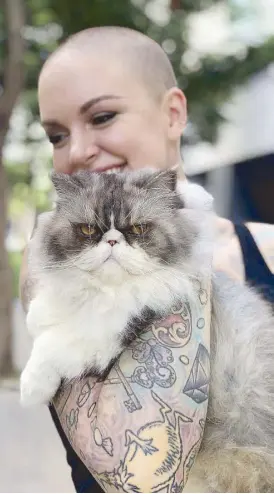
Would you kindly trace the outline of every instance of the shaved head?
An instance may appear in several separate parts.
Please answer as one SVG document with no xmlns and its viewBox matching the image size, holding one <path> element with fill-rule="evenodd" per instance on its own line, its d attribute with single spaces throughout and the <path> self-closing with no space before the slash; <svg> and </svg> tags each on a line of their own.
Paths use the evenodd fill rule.
<svg viewBox="0 0 274 494">
<path fill-rule="evenodd" d="M 123 63 L 123 68 L 130 71 L 134 78 L 143 82 L 151 94 L 157 98 L 161 98 L 166 91 L 173 87 L 177 86 L 176 80 L 172 66 L 164 50 L 154 41 L 148 37 L 136 31 L 127 28 L 117 27 L 98 27 L 87 29 L 73 35 L 66 39 L 52 55 L 47 60 L 41 72 L 41 77 L 48 64 L 55 60 L 67 50 L 71 52 L 82 53 L 103 57 L 112 61 L 117 60 L 118 64 Z"/>
<path fill-rule="evenodd" d="M 76 169 L 104 170 L 119 167 L 126 170 L 132 170 L 144 167 L 154 167 L 161 169 L 175 166 L 180 160 L 180 139 L 185 127 L 187 115 L 186 100 L 182 91 L 178 88 L 171 64 L 165 53 L 157 43 L 139 32 L 121 27 L 98 27 L 82 31 L 69 37 L 59 47 L 46 61 L 40 75 L 38 87 L 38 96 L 41 121 L 53 147 L 53 161 L 55 169 L 67 173 L 73 173 Z"/>
</svg>

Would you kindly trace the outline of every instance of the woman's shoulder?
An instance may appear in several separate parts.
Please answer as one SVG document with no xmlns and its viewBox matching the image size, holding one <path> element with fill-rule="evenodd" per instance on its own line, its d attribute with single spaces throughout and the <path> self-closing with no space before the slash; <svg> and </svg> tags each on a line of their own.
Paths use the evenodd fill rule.
<svg viewBox="0 0 274 494">
<path fill-rule="evenodd" d="M 247 225 L 254 238 L 254 239 L 268 266 L 270 271 L 274 273 L 274 225 L 270 224 L 260 223 L 247 223 Z"/>
<path fill-rule="evenodd" d="M 242 251 L 238 237 L 235 231 L 234 224 L 230 221 L 220 217 L 216 217 L 216 240 L 214 252 L 214 257 L 213 261 L 215 269 L 226 272 L 230 276 L 241 281 L 244 281 L 244 267 Z M 259 223 L 248 223 L 246 224 L 257 245 L 259 250 L 270 270 L 274 273 L 274 225 Z"/>
</svg>

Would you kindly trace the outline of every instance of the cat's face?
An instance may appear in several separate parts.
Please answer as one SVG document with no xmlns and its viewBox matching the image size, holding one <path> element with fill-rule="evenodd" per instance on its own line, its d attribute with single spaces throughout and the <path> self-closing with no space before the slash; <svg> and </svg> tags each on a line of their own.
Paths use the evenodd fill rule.
<svg viewBox="0 0 274 494">
<path fill-rule="evenodd" d="M 52 177 L 58 196 L 56 212 L 44 236 L 45 252 L 50 265 L 67 266 L 71 264 L 85 271 L 93 273 L 101 269 L 122 271 L 135 275 L 147 273 L 164 266 L 176 264 L 180 258 L 189 256 L 195 233 L 187 221 L 183 219 L 178 210 L 183 208 L 183 204 L 176 191 L 176 173 L 171 171 L 159 172 L 143 171 L 108 175 L 81 171 L 73 175 L 53 173 Z"/>
</svg>

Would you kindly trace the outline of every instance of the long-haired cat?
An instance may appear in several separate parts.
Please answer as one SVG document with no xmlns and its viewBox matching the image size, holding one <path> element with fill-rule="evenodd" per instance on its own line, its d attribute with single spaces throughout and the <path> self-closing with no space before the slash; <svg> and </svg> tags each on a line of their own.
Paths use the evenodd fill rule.
<svg viewBox="0 0 274 494">
<path fill-rule="evenodd" d="M 21 401 L 29 404 L 50 401 L 59 386 L 61 377 L 69 379 L 87 372 L 102 375 L 128 344 L 153 321 L 166 315 L 177 300 L 195 301 L 194 283 L 197 277 L 210 273 L 210 258 L 212 247 L 209 222 L 201 209 L 210 207 L 208 197 L 201 187 L 185 183 L 178 190 L 175 171 L 160 172 L 143 171 L 136 173 L 124 173 L 113 175 L 79 172 L 72 176 L 53 174 L 52 178 L 58 195 L 56 209 L 41 220 L 30 244 L 30 276 L 36 279 L 34 296 L 27 317 L 27 325 L 34 339 L 33 351 L 21 378 Z M 274 485 L 274 413 L 273 408 L 274 386 L 274 356 L 273 320 L 270 308 L 257 293 L 228 279 L 222 274 L 213 278 L 211 344 L 211 382 L 208 414 L 202 445 L 191 475 L 203 480 L 209 491 L 228 492 L 272 492 Z"/>
<path fill-rule="evenodd" d="M 57 208 L 42 218 L 29 245 L 29 260 L 30 278 L 36 279 L 36 292 L 30 305 L 27 317 L 28 330 L 35 340 L 30 359 L 21 377 L 22 402 L 46 402 L 51 399 L 60 383 L 60 376 L 70 379 L 87 371 L 95 375 L 103 374 L 113 361 L 133 339 L 155 319 L 169 313 L 171 307 L 177 302 L 187 298 L 195 299 L 193 283 L 202 269 L 210 269 L 210 256 L 205 254 L 208 242 L 204 224 L 198 227 L 189 210 L 184 208 L 183 200 L 193 201 L 191 192 L 195 186 L 187 186 L 184 199 L 176 191 L 176 172 L 139 172 L 115 175 L 81 172 L 71 176 L 53 173 L 52 177 L 57 193 Z M 202 256 L 200 245 L 204 246 Z M 33 367 L 38 367 L 34 373 Z"/>
</svg>

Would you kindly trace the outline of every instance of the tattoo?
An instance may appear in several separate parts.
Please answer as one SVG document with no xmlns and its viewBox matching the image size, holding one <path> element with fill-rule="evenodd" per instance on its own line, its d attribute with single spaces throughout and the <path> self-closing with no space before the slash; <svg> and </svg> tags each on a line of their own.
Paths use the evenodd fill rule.
<svg viewBox="0 0 274 494">
<path fill-rule="evenodd" d="M 188 423 L 192 422 L 192 418 L 188 417 L 180 412 L 174 411 L 152 390 L 151 396 L 160 406 L 160 412 L 162 420 L 151 422 L 140 428 L 136 434 L 131 430 L 126 430 L 125 437 L 126 453 L 118 468 L 110 472 L 104 472 L 97 475 L 102 483 L 113 484 L 116 488 L 121 488 L 126 492 L 157 492 L 165 488 L 171 490 L 175 479 L 175 475 L 181 463 L 183 448 L 182 439 L 180 429 L 180 422 L 184 423 Z M 148 488 L 147 483 L 143 485 L 144 477 L 139 465 L 144 465 L 146 470 L 146 476 L 150 481 L 150 487 Z M 173 416 L 168 415 L 173 411 Z"/>
<path fill-rule="evenodd" d="M 77 407 L 76 411 L 75 409 L 71 409 L 69 414 L 66 415 L 66 423 L 68 434 L 69 439 L 71 440 L 71 436 L 73 429 L 77 430 L 78 420 L 79 413 L 79 409 Z"/>
<path fill-rule="evenodd" d="M 201 344 L 200 343 L 188 379 L 182 392 L 188 396 L 197 403 L 201 403 L 208 399 L 209 385 L 209 354 L 206 348 Z"/>
<path fill-rule="evenodd" d="M 200 289 L 199 294 L 200 303 L 203 305 L 206 305 L 208 300 L 208 295 L 206 290 L 202 289 Z"/>
<path fill-rule="evenodd" d="M 96 445 L 97 446 L 102 448 L 109 456 L 113 456 L 113 445 L 112 441 L 110 437 L 103 437 L 102 431 L 98 428 L 97 424 L 96 403 L 95 401 L 90 407 L 88 410 L 88 417 L 91 418 L 90 425 L 93 432 L 93 438 Z"/>
<path fill-rule="evenodd" d="M 128 400 L 124 401 L 124 403 L 126 406 L 127 410 L 131 413 L 137 410 L 140 410 L 142 407 L 132 387 L 124 375 L 118 363 L 116 363 L 114 367 L 119 378 L 128 396 Z"/>
<path fill-rule="evenodd" d="M 105 379 L 88 376 L 73 383 L 71 390 L 57 394 L 58 412 L 63 427 L 73 447 L 105 491 L 116 492 L 178 492 L 185 488 L 187 477 L 200 446 L 206 414 L 208 398 L 209 368 L 209 354 L 207 350 L 210 312 L 208 305 L 204 305 L 201 290 L 210 302 L 210 289 L 207 293 L 201 283 L 197 287 L 197 304 L 192 307 L 186 302 L 176 304 L 165 319 L 153 321 L 144 333 L 135 339 L 114 365 Z M 91 480 L 87 478 L 87 488 Z"/>
<path fill-rule="evenodd" d="M 159 387 L 168 388 L 174 384 L 176 379 L 176 374 L 173 368 L 169 364 L 174 361 L 174 360 L 171 350 L 158 343 L 154 337 L 146 341 L 140 340 L 133 345 L 132 346 L 132 358 L 145 365 L 139 366 L 134 370 L 132 377 L 132 381 L 143 387 L 151 389 L 156 383 Z"/>
<path fill-rule="evenodd" d="M 87 417 L 90 418 L 91 418 L 92 415 L 96 406 L 96 402 L 94 402 L 89 408 L 87 413 Z"/>
<path fill-rule="evenodd" d="M 203 329 L 205 325 L 205 319 L 203 318 L 199 318 L 197 322 L 197 326 L 199 329 Z"/>
<path fill-rule="evenodd" d="M 165 318 L 164 322 L 162 321 L 152 324 L 151 328 L 153 333 L 155 337 L 161 344 L 169 347 L 174 348 L 184 347 L 190 340 L 192 333 L 192 324 L 191 311 L 188 303 L 181 303 L 176 307 L 171 308 L 171 315 Z"/>
<path fill-rule="evenodd" d="M 77 404 L 80 408 L 85 405 L 85 404 L 89 398 L 92 390 L 94 387 L 96 383 L 97 382 L 92 383 L 92 385 L 89 384 L 89 382 L 85 382 L 85 383 L 82 388 L 77 400 Z"/>
<path fill-rule="evenodd" d="M 74 409 L 71 410 L 69 415 L 66 416 L 67 425 L 70 430 L 73 426 L 77 429 L 78 417 L 79 411 L 78 407 L 76 410 Z"/>
<path fill-rule="evenodd" d="M 189 363 L 189 358 L 185 355 L 181 355 L 179 358 L 179 359 L 184 365 L 188 365 Z"/>
<path fill-rule="evenodd" d="M 73 388 L 72 384 L 62 383 L 54 399 L 54 404 L 57 410 L 58 410 L 58 414 L 61 415 L 70 397 Z"/>
<path fill-rule="evenodd" d="M 207 290 L 202 287 L 202 284 L 200 280 L 197 280 L 196 285 L 197 283 L 197 289 L 198 295 L 201 305 L 206 305 L 208 302 L 208 294 Z"/>
<path fill-rule="evenodd" d="M 94 441 L 97 446 L 102 447 L 105 452 L 110 456 L 113 456 L 113 445 L 112 441 L 110 437 L 104 438 L 103 437 L 101 431 L 97 428 L 95 428 L 94 431 Z"/>
<path fill-rule="evenodd" d="M 80 448 L 79 453 L 83 461 L 87 460 L 86 459 L 86 457 L 82 450 Z"/>
</svg>

